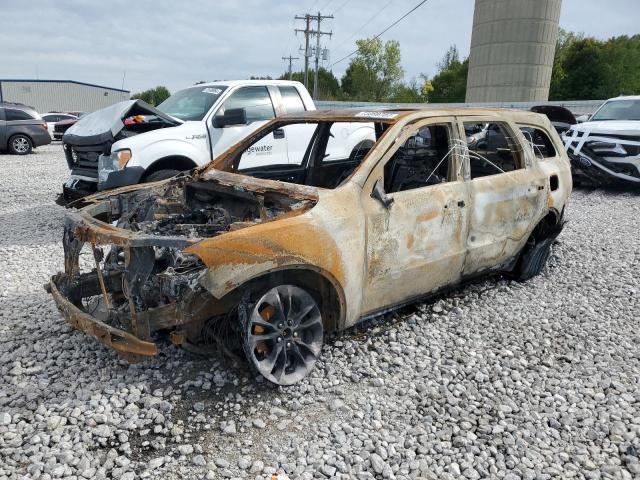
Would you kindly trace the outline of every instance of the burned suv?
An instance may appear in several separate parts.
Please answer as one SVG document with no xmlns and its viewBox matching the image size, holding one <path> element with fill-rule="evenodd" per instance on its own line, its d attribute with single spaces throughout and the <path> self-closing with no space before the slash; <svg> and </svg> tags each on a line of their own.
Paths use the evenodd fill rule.
<svg viewBox="0 0 640 480">
<path fill-rule="evenodd" d="M 306 376 L 321 353 L 324 332 L 348 328 L 363 319 L 409 303 L 480 274 L 500 271 L 524 280 L 540 272 L 563 225 L 563 211 L 572 187 L 569 163 L 558 136 L 545 116 L 529 112 L 455 109 L 450 110 L 316 111 L 276 118 L 214 160 L 212 164 L 193 173 L 150 184 L 126 187 L 88 198 L 88 206 L 67 214 L 64 230 L 65 271 L 54 276 L 47 286 L 67 321 L 133 361 L 158 354 L 156 331 L 168 331 L 174 344 L 232 346 L 235 331 L 250 364 L 269 381 L 282 385 L 293 384 Z M 343 159 L 326 155 L 345 123 L 369 122 L 375 130 L 375 144 Z M 479 148 L 466 145 L 465 128 L 485 125 L 502 138 L 497 148 L 487 141 Z M 307 146 L 297 155 L 276 155 L 262 144 L 284 136 L 295 136 Z M 261 166 L 255 166 L 254 156 L 262 156 Z"/>
</svg>

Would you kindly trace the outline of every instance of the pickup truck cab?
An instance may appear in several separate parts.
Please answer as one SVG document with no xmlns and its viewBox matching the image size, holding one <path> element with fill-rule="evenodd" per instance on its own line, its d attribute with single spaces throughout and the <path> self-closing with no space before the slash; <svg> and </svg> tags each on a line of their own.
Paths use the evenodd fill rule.
<svg viewBox="0 0 640 480">
<path fill-rule="evenodd" d="M 124 101 L 88 115 L 66 132 L 62 141 L 71 175 L 63 187 L 62 204 L 101 190 L 169 178 L 181 172 L 208 164 L 215 157 L 277 116 L 315 110 L 315 106 L 308 92 L 300 82 L 274 80 L 239 80 L 199 84 L 177 92 L 157 107 L 153 107 L 140 100 Z M 297 125 L 275 132 L 256 145 L 247 166 L 256 167 L 269 164 L 287 164 L 289 156 L 298 157 L 293 153 L 307 145 L 315 126 Z M 375 137 L 372 123 L 346 131 L 335 132 L 334 151 L 329 153 L 341 158 L 373 145 Z"/>
</svg>

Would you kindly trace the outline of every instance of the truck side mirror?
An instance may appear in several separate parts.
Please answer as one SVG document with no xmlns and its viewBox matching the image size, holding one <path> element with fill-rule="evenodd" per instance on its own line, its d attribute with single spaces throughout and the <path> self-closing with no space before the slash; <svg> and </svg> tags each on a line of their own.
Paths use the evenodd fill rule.
<svg viewBox="0 0 640 480">
<path fill-rule="evenodd" d="M 229 126 L 242 125 L 247 125 L 247 119 L 246 112 L 245 108 L 237 108 L 233 109 L 226 109 L 223 115 L 216 115 L 213 120 L 213 128 L 224 128 Z"/>
</svg>

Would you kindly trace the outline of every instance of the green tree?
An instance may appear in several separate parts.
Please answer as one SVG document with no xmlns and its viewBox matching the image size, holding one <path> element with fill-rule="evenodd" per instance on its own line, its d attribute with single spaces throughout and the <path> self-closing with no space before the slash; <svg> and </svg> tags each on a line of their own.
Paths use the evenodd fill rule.
<svg viewBox="0 0 640 480">
<path fill-rule="evenodd" d="M 442 60 L 437 64 L 439 71 L 430 81 L 430 86 L 427 87 L 425 82 L 425 88 L 430 91 L 428 94 L 428 102 L 441 103 L 464 102 L 466 94 L 466 88 L 468 72 L 468 58 L 460 62 L 459 54 L 456 46 L 453 44 L 445 54 Z"/>
<path fill-rule="evenodd" d="M 170 94 L 169 90 L 163 86 L 159 86 L 142 92 L 136 93 L 131 96 L 132 99 L 140 99 L 154 106 L 158 105 L 168 98 Z"/>
<path fill-rule="evenodd" d="M 320 67 L 318 73 L 318 92 L 319 100 L 337 100 L 341 98 L 342 94 L 339 81 L 331 71 L 326 69 L 327 68 Z M 292 80 L 302 82 L 304 81 L 304 71 L 298 71 L 296 72 L 292 72 Z M 310 69 L 309 74 L 309 85 L 308 90 L 313 93 L 314 83 L 314 77 L 313 70 Z M 286 72 L 279 77 L 280 80 L 288 80 L 290 75 Z"/>
<path fill-rule="evenodd" d="M 400 46 L 397 41 L 389 41 L 384 44 L 377 38 L 363 39 L 356 41 L 358 49 L 356 56 L 351 62 L 346 71 L 341 83 L 343 92 L 346 98 L 353 100 L 382 102 L 387 101 L 393 96 L 401 83 L 404 73 L 400 63 L 401 59 Z"/>
<path fill-rule="evenodd" d="M 423 94 L 423 90 L 424 84 L 418 84 L 418 80 L 414 78 L 407 84 L 401 83 L 396 86 L 393 93 L 389 99 L 390 102 L 397 103 L 423 103 L 427 98 Z"/>
</svg>

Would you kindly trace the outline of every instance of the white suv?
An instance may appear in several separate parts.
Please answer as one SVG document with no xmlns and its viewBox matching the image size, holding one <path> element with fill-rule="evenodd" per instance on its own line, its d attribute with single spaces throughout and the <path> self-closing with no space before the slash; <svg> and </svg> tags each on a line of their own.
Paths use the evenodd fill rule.
<svg viewBox="0 0 640 480">
<path fill-rule="evenodd" d="M 67 161 L 72 174 L 63 187 L 62 199 L 64 203 L 100 190 L 168 178 L 180 172 L 207 164 L 214 158 L 276 116 L 316 109 L 313 102 L 303 85 L 298 82 L 275 80 L 240 80 L 199 84 L 177 92 L 155 108 L 139 100 L 121 102 L 85 116 L 64 135 L 63 142 Z M 255 145 L 255 151 L 247 157 L 248 167 L 275 164 L 288 164 L 291 152 L 306 146 L 314 129 L 300 124 L 282 129 Z M 330 147 L 337 157 L 348 156 L 374 143 L 375 135 L 372 124 L 353 124 L 353 128 L 342 129 L 334 133 Z"/>
</svg>

